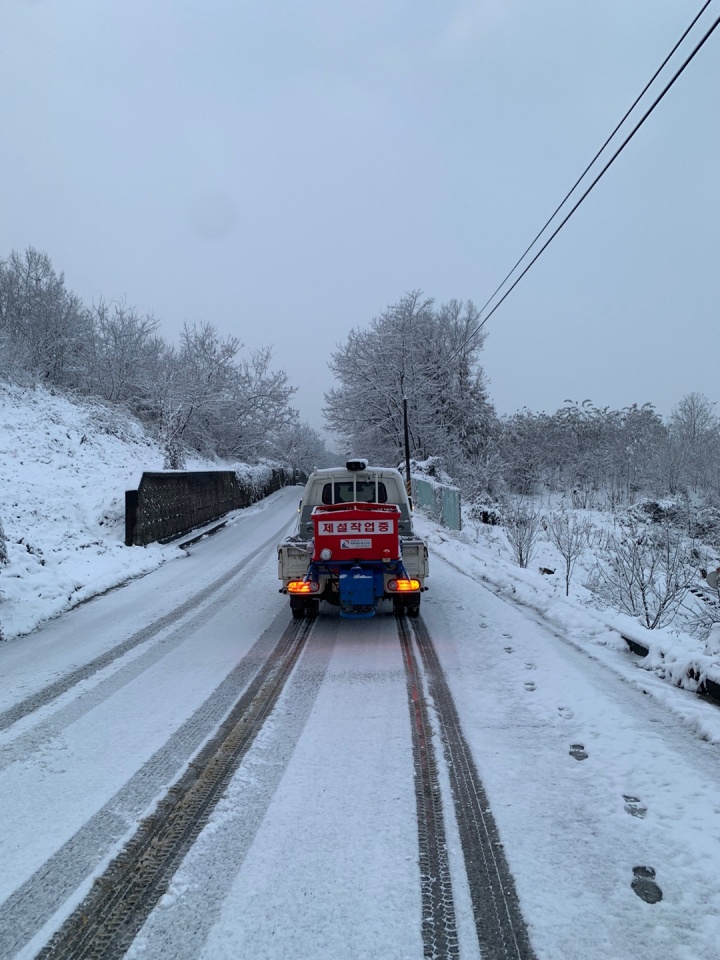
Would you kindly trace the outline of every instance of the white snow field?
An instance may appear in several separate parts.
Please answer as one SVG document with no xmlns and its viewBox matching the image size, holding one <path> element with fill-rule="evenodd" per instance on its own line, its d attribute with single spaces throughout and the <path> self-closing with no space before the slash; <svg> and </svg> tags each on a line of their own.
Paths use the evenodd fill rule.
<svg viewBox="0 0 720 960">
<path fill-rule="evenodd" d="M 36 425 L 16 392 L 16 425 L 9 425 L 5 393 L 0 440 L 4 485 L 1 511 L 12 559 L 0 574 L 1 604 L 0 687 L 0 957 L 34 958 L 217 729 L 291 620 L 287 599 L 277 592 L 275 545 L 295 521 L 298 490 L 290 487 L 231 517 L 225 529 L 187 549 L 122 547 L 121 492 L 146 468 L 158 468 L 157 452 L 140 438 L 81 439 L 88 425 L 48 424 L 51 453 L 43 454 L 38 437 L 57 398 L 39 395 Z M 518 569 L 489 542 L 468 542 L 418 518 L 431 550 L 430 590 L 423 597 L 422 618 L 432 638 L 494 816 L 536 958 L 546 960 L 717 960 L 720 931 L 720 708 L 669 682 L 629 652 L 618 631 L 628 622 L 587 607 L 536 572 Z M 408 692 L 395 619 L 385 611 L 370 621 L 345 621 L 324 607 L 277 702 L 205 825 L 127 951 L 130 958 L 268 958 L 420 960 L 423 956 L 421 880 Z M 458 828 L 435 715 L 431 704 L 458 938 L 457 957 L 480 958 Z M 662 900 L 646 903 L 632 887 L 636 867 L 652 868 Z M 125 581 L 124 585 L 78 606 L 74 595 L 90 596 Z"/>
</svg>

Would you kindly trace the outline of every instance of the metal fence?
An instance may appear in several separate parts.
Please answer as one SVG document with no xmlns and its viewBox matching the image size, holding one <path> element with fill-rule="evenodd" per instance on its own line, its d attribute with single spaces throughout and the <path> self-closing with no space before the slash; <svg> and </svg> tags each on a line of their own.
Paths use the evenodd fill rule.
<svg viewBox="0 0 720 960">
<path fill-rule="evenodd" d="M 168 541 L 239 508 L 245 507 L 287 484 L 296 482 L 296 475 L 281 469 L 272 469 L 271 475 L 264 484 L 254 484 L 241 481 L 233 471 L 184 471 L 143 473 L 138 489 L 125 492 L 125 545 L 143 545 L 157 541 Z"/>
<path fill-rule="evenodd" d="M 462 529 L 461 506 L 461 493 L 459 488 L 412 476 L 412 492 L 415 505 L 433 519 L 449 529 L 458 531 Z"/>
</svg>

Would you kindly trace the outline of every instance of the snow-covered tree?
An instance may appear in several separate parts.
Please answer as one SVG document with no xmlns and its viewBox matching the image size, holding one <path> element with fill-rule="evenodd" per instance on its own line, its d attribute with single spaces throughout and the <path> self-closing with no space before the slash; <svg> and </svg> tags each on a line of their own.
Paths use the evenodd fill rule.
<svg viewBox="0 0 720 960">
<path fill-rule="evenodd" d="M 158 334 L 159 322 L 151 315 L 142 315 L 135 309 L 122 302 L 110 304 L 102 300 L 90 310 L 94 334 L 88 356 L 86 385 L 88 390 L 108 401 L 128 404 L 132 409 L 140 411 L 151 405 L 160 385 L 166 377 L 168 346 Z"/>
<path fill-rule="evenodd" d="M 593 528 L 592 523 L 585 517 L 580 518 L 565 511 L 559 511 L 551 514 L 545 518 L 544 528 L 548 539 L 556 548 L 564 561 L 565 575 L 566 595 L 569 595 L 569 587 L 575 564 L 585 548 L 589 545 L 592 536 Z"/>
<path fill-rule="evenodd" d="M 272 454 L 273 439 L 277 432 L 297 422 L 297 412 L 288 405 L 296 389 L 289 384 L 289 378 L 283 370 L 271 370 L 272 352 L 269 348 L 262 348 L 242 357 L 236 364 L 229 401 L 214 408 L 216 420 L 213 427 L 213 435 L 217 440 L 217 453 L 221 456 L 245 459 Z"/>
<path fill-rule="evenodd" d="M 623 523 L 618 532 L 609 535 L 600 553 L 598 565 L 589 585 L 602 600 L 619 610 L 636 618 L 649 629 L 655 629 L 671 622 L 696 575 L 696 565 L 686 543 L 667 523 L 661 526 L 643 525 L 631 518 Z"/>
<path fill-rule="evenodd" d="M 250 459 L 269 454 L 275 434 L 297 421 L 297 413 L 288 404 L 294 391 L 285 372 L 271 369 L 272 352 L 267 348 L 243 355 L 239 341 L 232 336 L 222 340 L 212 323 L 186 324 L 177 348 L 161 338 L 158 320 L 122 303 L 106 304 L 105 300 L 89 309 L 65 288 L 63 275 L 55 272 L 48 256 L 29 247 L 23 255 L 13 252 L 0 266 L 0 376 L 68 387 L 127 407 L 160 436 L 166 448 L 166 461 L 176 467 L 183 462 L 186 448 L 231 459 Z"/>
<path fill-rule="evenodd" d="M 14 250 L 0 266 L 0 335 L 7 349 L 6 362 L 11 358 L 13 368 L 45 382 L 67 386 L 77 386 L 84 367 L 84 355 L 92 335 L 88 315 L 79 298 L 66 289 L 63 274 L 56 274 L 48 255 L 29 246 L 23 255 Z"/>
<path fill-rule="evenodd" d="M 683 397 L 672 412 L 669 421 L 669 442 L 674 461 L 680 465 L 679 473 L 682 485 L 695 491 L 717 489 L 720 482 L 720 420 L 714 410 L 715 404 L 702 394 L 692 393 Z"/>
<path fill-rule="evenodd" d="M 538 541 L 541 535 L 543 527 L 543 517 L 538 506 L 528 498 L 520 497 L 510 497 L 505 501 L 502 512 L 502 522 L 513 557 L 521 568 L 526 568 L 536 554 Z"/>
<path fill-rule="evenodd" d="M 606 492 L 614 503 L 631 499 L 637 491 L 655 489 L 659 481 L 661 455 L 666 443 L 667 431 L 651 404 L 635 405 L 619 410 L 597 407 L 588 400 L 579 403 L 569 401 L 554 414 L 536 413 L 525 410 L 499 421 L 497 428 L 498 451 L 505 464 L 506 481 L 510 490 L 520 494 L 537 491 L 542 483 L 548 490 L 565 493 L 577 507 L 588 507 L 596 501 L 599 492 Z"/>
<path fill-rule="evenodd" d="M 630 501 L 638 491 L 656 489 L 659 481 L 661 452 L 667 441 L 667 430 L 652 404 L 647 403 L 640 405 L 634 404 L 613 414 L 609 442 L 610 481 L 618 497 Z"/>
<path fill-rule="evenodd" d="M 160 397 L 162 439 L 172 460 L 179 445 L 189 446 L 205 454 L 236 459 L 249 459 L 268 454 L 274 433 L 296 420 L 298 414 L 287 405 L 294 391 L 284 372 L 269 369 L 272 356 L 270 349 L 256 351 L 245 357 L 238 357 L 241 346 L 237 338 L 231 336 L 222 340 L 213 324 L 184 325 L 179 349 L 171 354 L 168 364 L 169 372 Z"/>
<path fill-rule="evenodd" d="M 499 426 L 497 444 L 500 458 L 503 464 L 503 474 L 505 483 L 511 492 L 520 495 L 533 494 L 541 480 L 545 477 L 548 464 L 557 465 L 547 454 L 547 442 L 550 437 L 549 431 L 543 429 L 543 415 L 537 415 L 528 410 L 524 410 L 502 419 Z"/>
<path fill-rule="evenodd" d="M 272 454 L 280 461 L 287 464 L 294 469 L 306 474 L 314 469 L 331 465 L 338 460 L 329 452 L 321 435 L 306 422 L 297 422 L 286 425 L 275 434 L 272 443 Z"/>
<path fill-rule="evenodd" d="M 372 320 L 368 328 L 352 330 L 345 344 L 336 349 L 329 364 L 338 384 L 326 394 L 324 412 L 327 427 L 340 436 L 347 448 L 386 463 L 400 463 L 404 454 L 403 400 L 407 401 L 411 456 L 423 460 L 430 456 L 441 456 L 450 472 L 457 476 L 466 465 L 482 455 L 493 415 L 478 358 L 485 336 L 474 304 L 451 301 L 436 309 L 432 299 L 415 290 Z"/>
</svg>

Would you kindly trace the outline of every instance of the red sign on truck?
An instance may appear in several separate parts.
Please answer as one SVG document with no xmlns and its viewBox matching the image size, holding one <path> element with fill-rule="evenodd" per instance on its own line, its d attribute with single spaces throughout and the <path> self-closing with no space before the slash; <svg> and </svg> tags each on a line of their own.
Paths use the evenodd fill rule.
<svg viewBox="0 0 720 960">
<path fill-rule="evenodd" d="M 349 503 L 315 507 L 312 513 L 314 528 L 314 542 L 313 561 L 324 562 L 334 560 L 395 560 L 400 558 L 399 524 L 400 511 L 396 504 Z"/>
</svg>

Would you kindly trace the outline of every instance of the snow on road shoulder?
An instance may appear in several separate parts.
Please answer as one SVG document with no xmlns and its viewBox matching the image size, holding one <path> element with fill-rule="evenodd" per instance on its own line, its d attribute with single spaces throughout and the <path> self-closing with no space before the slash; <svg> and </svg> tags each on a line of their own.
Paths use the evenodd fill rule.
<svg viewBox="0 0 720 960">
<path fill-rule="evenodd" d="M 613 659 L 626 660 L 629 670 L 641 675 L 629 653 L 588 640 L 586 647 L 573 641 L 575 629 L 566 632 L 548 623 L 530 607 L 474 578 L 457 573 L 464 557 L 461 551 L 450 567 L 431 545 L 431 589 L 423 615 L 457 706 L 462 728 L 487 793 L 538 957 L 639 960 L 660 958 L 716 960 L 720 894 L 715 865 L 720 844 L 717 746 L 703 741 L 654 697 L 646 696 L 606 667 Z M 654 869 L 663 900 L 650 906 L 633 892 L 634 869 L 643 866 Z M 690 701 L 710 715 L 718 709 L 657 679 L 670 695 Z"/>
<path fill-rule="evenodd" d="M 556 567 L 557 556 L 540 554 L 533 568 L 522 569 L 513 563 L 506 550 L 501 532 L 489 530 L 487 536 L 474 542 L 468 534 L 452 532 L 423 516 L 416 514 L 414 520 L 417 531 L 428 540 L 431 564 L 429 586 L 432 591 L 433 555 L 441 557 L 461 572 L 549 623 L 567 640 L 602 662 L 626 680 L 661 701 L 690 727 L 710 742 L 720 743 L 720 712 L 692 695 L 704 676 L 720 679 L 720 656 L 708 656 L 704 642 L 672 626 L 650 632 L 628 616 L 609 609 L 600 610 L 591 605 L 591 594 L 579 582 L 583 576 L 579 573 L 571 588 L 571 595 L 567 598 L 561 575 L 548 576 L 537 572 L 541 566 Z M 630 653 L 623 636 L 629 636 L 650 650 L 648 656 L 641 659 Z"/>
</svg>

